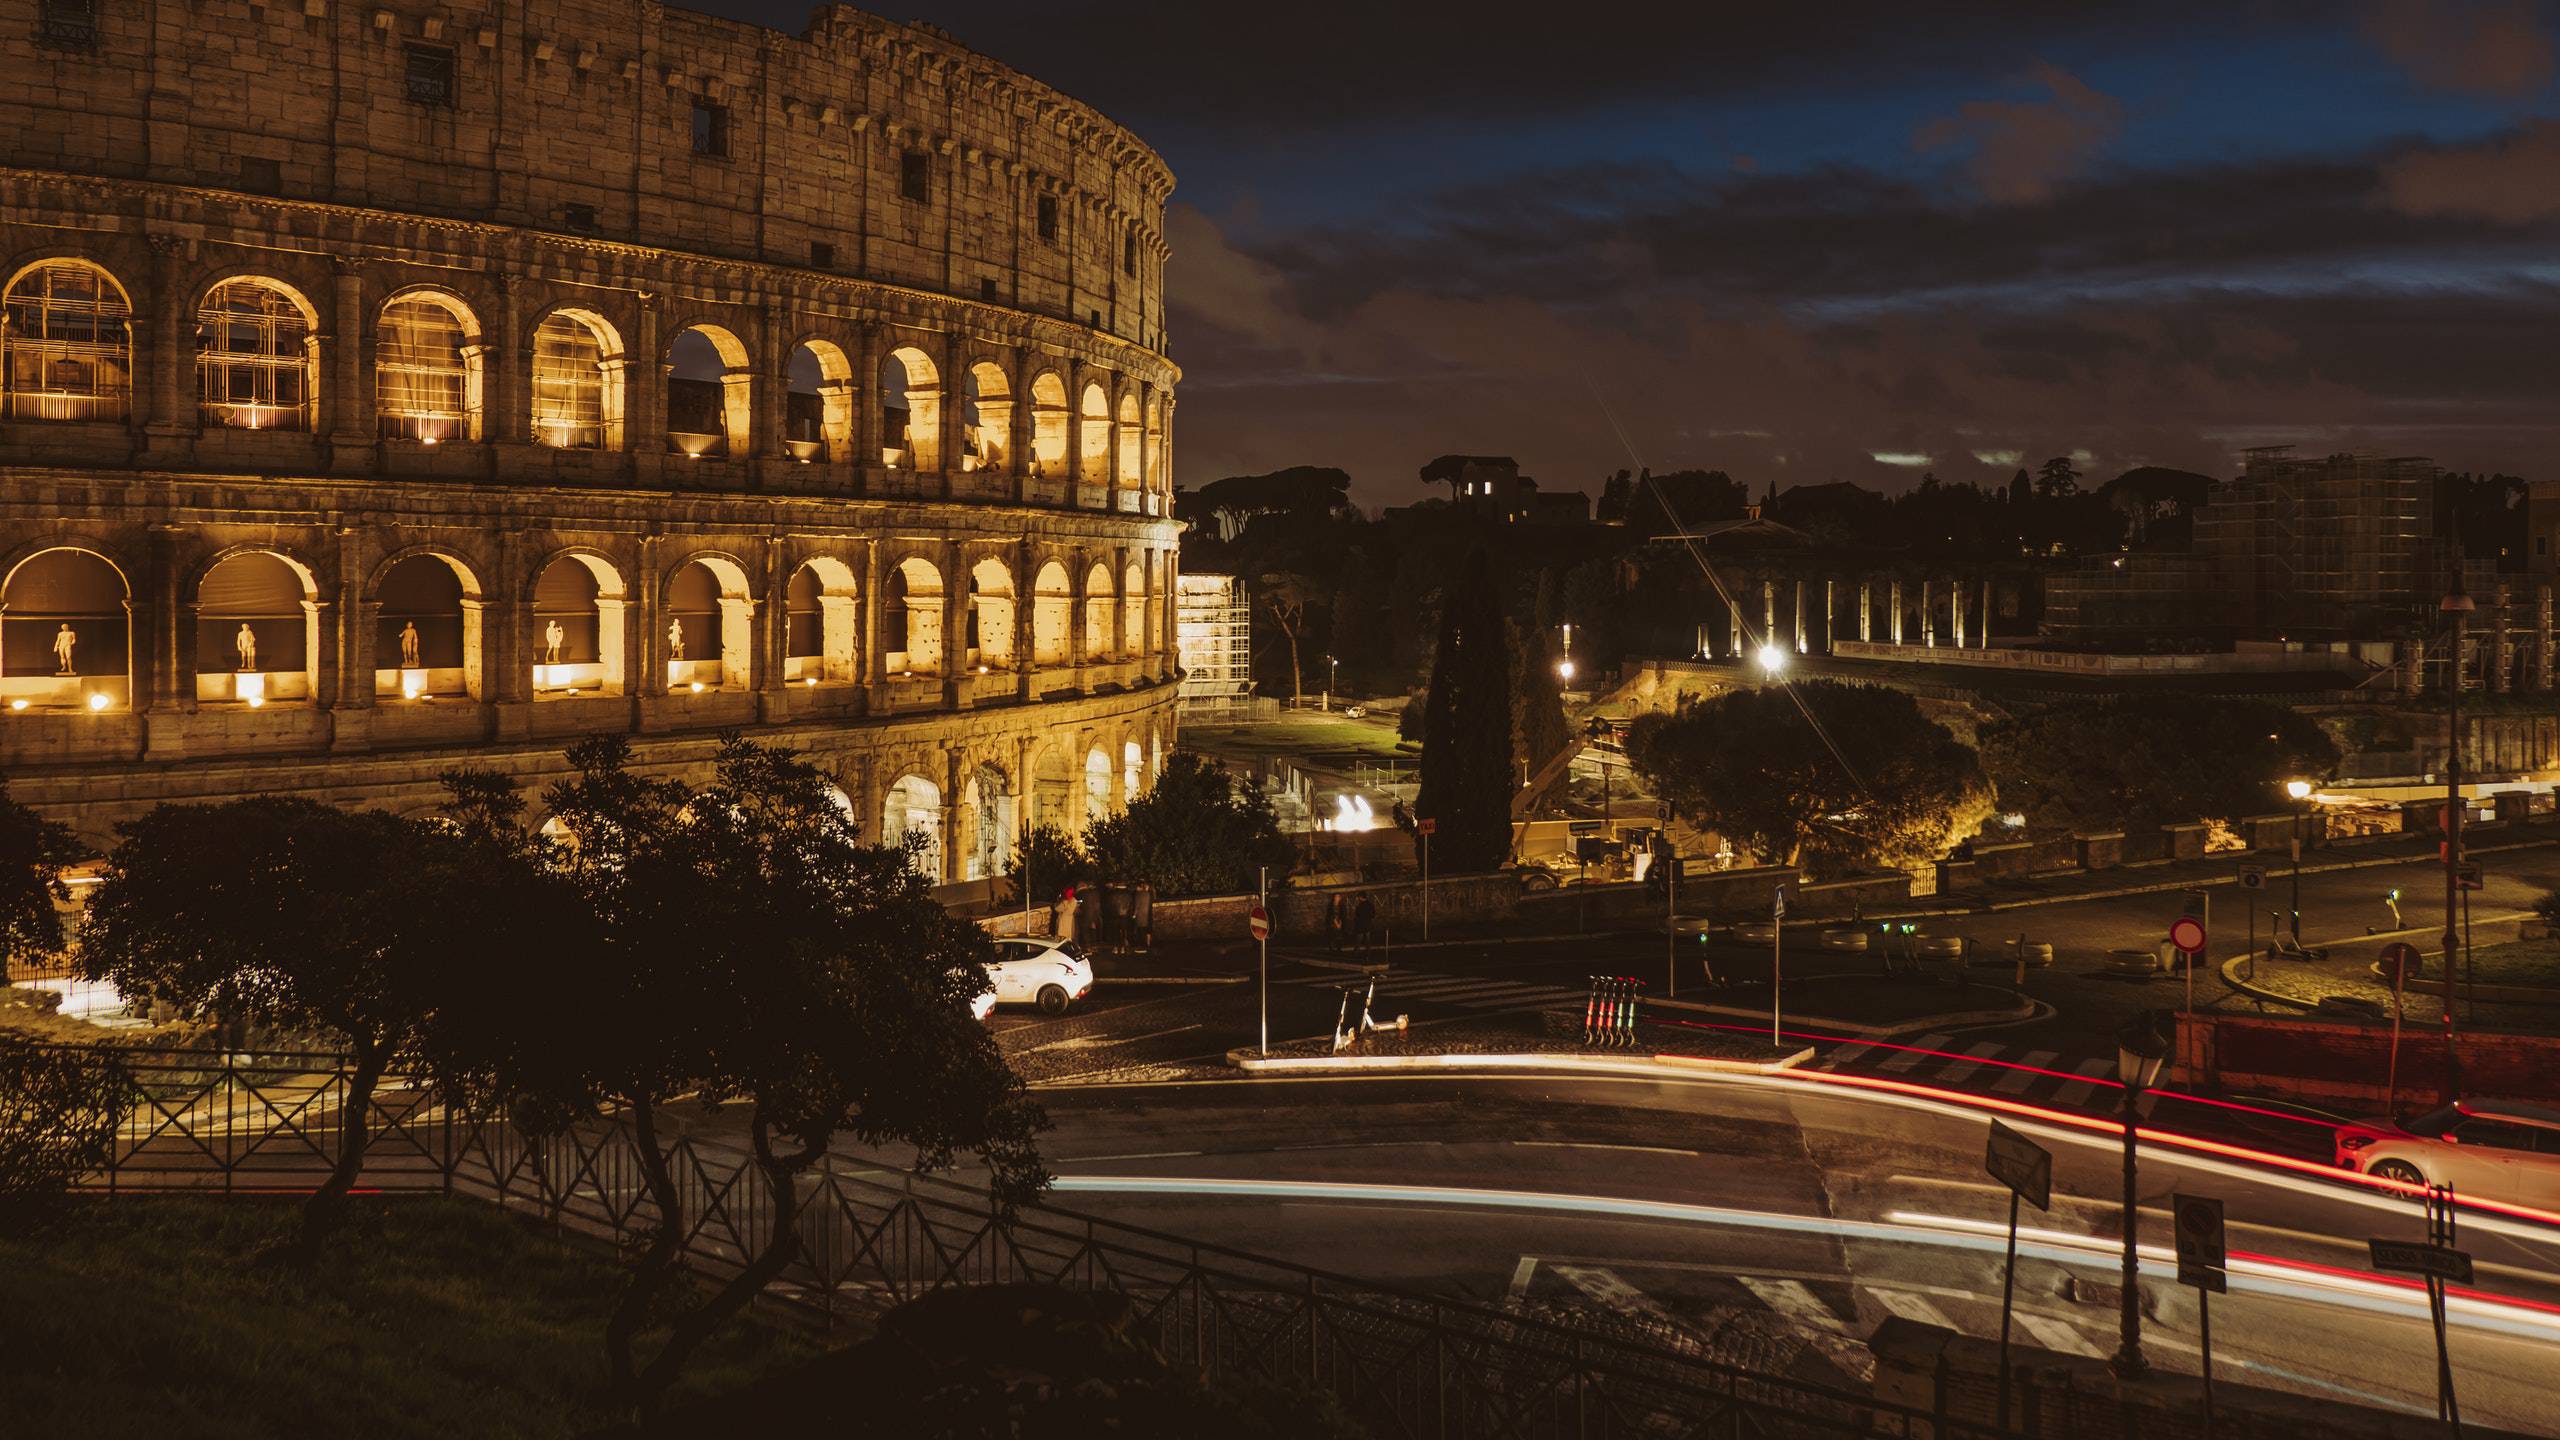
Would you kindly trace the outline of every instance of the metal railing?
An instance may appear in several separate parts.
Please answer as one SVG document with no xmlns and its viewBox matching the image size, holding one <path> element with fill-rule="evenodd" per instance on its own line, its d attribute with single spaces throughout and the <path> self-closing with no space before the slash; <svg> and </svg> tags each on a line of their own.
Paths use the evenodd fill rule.
<svg viewBox="0 0 2560 1440">
<path fill-rule="evenodd" d="M 1999 1433 L 1937 1414 L 1716 1361 L 1668 1326 L 1629 1336 L 1393 1288 L 1039 1204 L 1003 1215 L 984 1191 L 958 1183 L 875 1169 L 838 1157 L 802 1180 L 797 1255 L 765 1298 L 809 1323 L 834 1329 L 947 1287 L 1029 1282 L 1112 1292 L 1136 1307 L 1165 1357 L 1211 1375 L 1250 1375 L 1327 1392 L 1376 1435 L 1404 1437 L 1808 1437 L 1967 1440 Z M 268 1192 L 310 1188 L 334 1159 L 344 1120 L 348 1069 L 330 1056 L 227 1057 L 143 1052 L 127 1059 L 148 1097 L 122 1130 L 110 1165 L 84 1183 L 102 1191 Z M 578 1234 L 624 1244 L 658 1226 L 630 1125 L 613 1118 L 544 1138 L 451 1114 L 420 1087 L 387 1081 L 367 1116 L 376 1134 L 358 1185 L 374 1192 L 439 1192 L 480 1198 Z M 668 1143 L 683 1212 L 685 1264 L 711 1279 L 735 1274 L 772 1236 L 771 1200 L 743 1150 L 697 1135 Z"/>
</svg>

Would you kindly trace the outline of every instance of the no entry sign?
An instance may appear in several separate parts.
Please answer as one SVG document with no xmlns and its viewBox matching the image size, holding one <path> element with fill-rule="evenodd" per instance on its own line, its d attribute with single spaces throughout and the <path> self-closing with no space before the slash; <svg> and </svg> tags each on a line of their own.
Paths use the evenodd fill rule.
<svg viewBox="0 0 2560 1440">
<path fill-rule="evenodd" d="M 2207 941 L 2206 931 L 2202 923 L 2193 917 L 2181 917 L 2171 925 L 2168 935 L 2171 944 L 2180 951 L 2190 955 L 2201 953 L 2205 949 Z"/>
<path fill-rule="evenodd" d="M 1270 932 L 1270 919 L 1267 908 L 1257 903 L 1249 913 L 1249 928 L 1252 938 L 1258 941 L 1267 939 Z"/>
</svg>

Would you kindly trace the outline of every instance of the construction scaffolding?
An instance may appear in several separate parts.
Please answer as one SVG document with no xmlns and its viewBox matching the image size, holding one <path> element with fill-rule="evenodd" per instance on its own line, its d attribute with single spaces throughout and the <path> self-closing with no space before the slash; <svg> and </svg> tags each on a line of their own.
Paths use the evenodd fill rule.
<svg viewBox="0 0 2560 1440">
<path fill-rule="evenodd" d="M 1251 599 L 1235 576 L 1183 572 L 1178 576 L 1177 641 L 1182 676 L 1178 693 L 1180 720 L 1184 723 L 1238 722 L 1250 718 L 1253 710 L 1251 666 Z"/>
</svg>

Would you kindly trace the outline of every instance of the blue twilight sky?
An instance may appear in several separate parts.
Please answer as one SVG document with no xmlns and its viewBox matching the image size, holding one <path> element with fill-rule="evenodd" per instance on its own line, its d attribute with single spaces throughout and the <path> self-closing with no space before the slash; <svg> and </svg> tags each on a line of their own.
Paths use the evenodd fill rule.
<svg viewBox="0 0 2560 1440">
<path fill-rule="evenodd" d="M 1197 0 L 910 0 L 904 12 L 1096 106 L 1152 142 L 1174 168 L 1171 352 L 1181 365 L 1176 476 L 1184 484 L 1300 463 L 1344 465 L 1370 504 L 1411 498 L 1419 464 L 1444 451 L 1514 454 L 1548 486 L 1589 487 L 1622 465 L 1718 467 L 1758 484 L 1996 478 L 2064 452 L 2102 476 L 2141 462 L 2229 472 L 2237 447 L 2268 442 L 2432 455 L 2449 466 L 2560 478 L 2560 5 L 2523 0 L 2391 0 L 2334 6 L 2250 0 L 2109 7 L 2039 3 L 1535 6 Z M 692 0 L 702 8 L 797 31 L 807 11 L 788 0 Z"/>
</svg>

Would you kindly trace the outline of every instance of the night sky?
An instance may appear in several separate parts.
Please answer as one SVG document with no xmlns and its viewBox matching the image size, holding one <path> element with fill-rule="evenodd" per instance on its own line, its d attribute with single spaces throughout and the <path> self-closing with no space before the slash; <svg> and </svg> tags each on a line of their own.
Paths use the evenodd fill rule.
<svg viewBox="0 0 2560 1440">
<path fill-rule="evenodd" d="M 1454 5 L 910 0 L 902 10 L 1099 108 L 1157 147 L 1179 180 L 1168 222 L 1179 483 L 1304 463 L 1344 466 L 1368 504 L 1417 498 L 1416 467 L 1441 452 L 1512 453 L 1548 487 L 1588 488 L 1620 466 L 1719 467 L 1751 482 L 1990 480 L 2065 452 L 2100 477 L 2146 462 L 2229 474 L 2237 447 L 2272 443 L 2430 455 L 2450 467 L 2560 478 L 2560 6 L 2490 3 L 2060 5 Z M 786 0 L 695 0 L 699 7 L 798 31 L 809 11 Z"/>
</svg>

